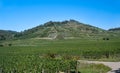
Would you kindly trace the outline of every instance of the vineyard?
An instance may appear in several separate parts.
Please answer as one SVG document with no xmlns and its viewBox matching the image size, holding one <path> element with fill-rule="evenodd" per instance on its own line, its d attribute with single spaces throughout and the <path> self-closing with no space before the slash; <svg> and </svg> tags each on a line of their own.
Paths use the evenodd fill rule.
<svg viewBox="0 0 120 73">
<path fill-rule="evenodd" d="M 0 47 L 0 73 L 60 73 L 58 72 L 72 73 L 72 71 L 76 72 L 76 73 L 80 71 L 80 72 L 83 70 L 79 69 L 79 66 L 82 67 L 82 64 L 80 64 L 76 61 L 79 59 L 84 59 L 101 60 L 118 61 L 120 60 L 120 56 L 119 58 L 120 52 L 120 46 L 119 48 L 120 41 L 118 40 L 101 41 L 91 40 L 53 40 L 55 41 L 49 40 L 32 40 L 26 41 L 10 41 L 12 44 L 12 46 L 6 46 Z M 83 72 L 84 73 L 85 69 L 85 67 Z M 95 72 L 90 72 L 92 73 L 94 73 Z M 90 73 L 89 72 L 85 72 L 88 73 Z M 92 67 L 95 68 L 97 67 Z M 104 73 L 106 72 L 101 72 Z"/>
<path fill-rule="evenodd" d="M 66 73 L 70 73 L 70 71 L 76 71 L 77 69 L 77 62 L 76 60 L 72 60 L 58 59 L 42 58 L 38 56 L 33 55 L 29 56 L 31 55 L 28 55 L 24 56 L 7 56 L 1 57 L 0 64 L 0 73 L 59 73 L 59 71 L 66 72 Z"/>
</svg>

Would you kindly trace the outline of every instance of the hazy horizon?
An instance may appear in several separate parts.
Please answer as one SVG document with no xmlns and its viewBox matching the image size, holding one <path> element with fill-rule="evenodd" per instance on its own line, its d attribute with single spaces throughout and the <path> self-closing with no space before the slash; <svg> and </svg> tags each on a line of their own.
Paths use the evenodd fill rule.
<svg viewBox="0 0 120 73">
<path fill-rule="evenodd" d="M 120 1 L 118 0 L 113 1 L 113 0 L 77 0 L 0 0 L 0 29 L 5 30 L 21 31 L 35 27 L 41 24 L 43 24 L 49 21 L 62 21 L 66 20 L 73 19 L 86 24 L 90 24 L 90 25 L 94 26 L 107 30 L 111 28 L 120 27 Z"/>
</svg>

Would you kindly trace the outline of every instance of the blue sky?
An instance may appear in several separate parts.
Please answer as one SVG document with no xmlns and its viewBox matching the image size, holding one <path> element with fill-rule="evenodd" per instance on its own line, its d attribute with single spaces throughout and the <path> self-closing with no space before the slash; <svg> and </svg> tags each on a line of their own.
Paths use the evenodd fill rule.
<svg viewBox="0 0 120 73">
<path fill-rule="evenodd" d="M 113 28 L 118 27 L 120 27 L 120 0 L 0 0 L 0 29 L 8 30 L 21 31 L 34 27 L 49 21 L 60 21 L 72 19 L 85 23 L 95 26 L 105 29 Z"/>
</svg>

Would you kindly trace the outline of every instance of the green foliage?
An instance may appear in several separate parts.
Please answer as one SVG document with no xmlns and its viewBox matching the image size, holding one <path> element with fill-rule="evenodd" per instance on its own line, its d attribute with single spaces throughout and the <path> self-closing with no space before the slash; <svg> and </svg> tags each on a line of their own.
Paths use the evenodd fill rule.
<svg viewBox="0 0 120 73">
<path fill-rule="evenodd" d="M 0 48 L 1 54 L 4 53 L 8 53 L 9 51 L 13 51 L 13 53 L 9 53 L 11 54 L 15 54 L 14 53 L 16 54 L 14 55 L 25 54 L 37 54 L 41 55 L 45 54 L 49 54 L 50 51 L 53 54 L 57 55 L 61 55 L 78 56 L 83 59 L 83 58 L 88 59 L 101 59 L 106 58 L 110 59 L 109 58 L 114 60 L 115 59 L 120 59 L 120 57 L 117 55 L 120 55 L 120 44 L 119 46 L 120 42 L 118 37 L 117 39 L 111 39 L 108 41 L 100 39 L 95 39 L 89 40 L 91 39 L 78 39 L 64 40 L 66 39 L 62 40 L 44 40 L 34 39 L 24 40 L 12 41 L 6 43 L 11 44 L 13 45 L 10 47 L 2 47 Z M 17 53 L 14 52 L 14 49 L 17 52 Z M 5 50 L 5 52 L 1 52 L 4 50 Z M 6 49 L 1 49 L 4 48 Z"/>
<path fill-rule="evenodd" d="M 81 39 L 57 40 L 44 40 L 32 39 L 18 40 L 3 42 L 4 43 L 11 43 L 12 45 L 11 47 L 7 46 L 3 47 L 0 47 L 0 70 L 4 72 L 2 73 L 9 73 L 13 72 L 22 73 L 26 72 L 27 73 L 33 73 L 38 72 L 36 73 L 43 71 L 53 73 L 60 71 L 69 72 L 70 70 L 72 71 L 76 71 L 76 64 L 77 66 L 76 60 L 81 59 L 86 59 L 103 60 L 107 59 L 105 60 L 119 61 L 120 59 L 119 54 L 120 56 L 120 42 L 119 38 L 115 39 L 111 39 L 108 41 L 107 41 L 100 39 Z M 89 73 L 100 73 L 97 71 L 104 73 L 109 70 L 107 69 L 109 68 L 104 68 L 104 70 L 102 65 L 94 65 L 96 66 L 90 65 L 89 67 L 89 64 L 87 68 L 87 66 L 82 68 L 80 68 L 80 72 Z M 83 66 L 81 63 L 80 66 Z M 102 66 L 102 70 L 101 68 Z"/>
<path fill-rule="evenodd" d="M 71 60 L 54 59 L 42 58 L 38 57 L 40 56 L 34 55 L 19 55 L 17 56 L 2 56 L 0 60 L 0 69 L 2 72 L 3 73 L 7 73 L 11 72 L 16 73 L 14 72 L 21 73 L 25 73 L 23 72 L 31 73 L 29 72 L 36 73 L 41 72 L 43 71 L 49 73 L 49 72 L 53 73 L 61 71 L 67 72 L 67 70 L 76 69 L 76 66 L 75 61 Z"/>
</svg>

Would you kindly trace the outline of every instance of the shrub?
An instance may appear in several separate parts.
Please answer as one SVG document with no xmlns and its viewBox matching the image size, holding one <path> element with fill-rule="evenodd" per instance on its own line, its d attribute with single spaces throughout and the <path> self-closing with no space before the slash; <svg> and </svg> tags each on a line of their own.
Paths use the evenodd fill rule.
<svg viewBox="0 0 120 73">
<path fill-rule="evenodd" d="M 0 43 L 0 47 L 3 47 L 5 45 L 1 44 Z"/>
<path fill-rule="evenodd" d="M 109 38 L 103 38 L 103 40 L 109 40 Z"/>
<path fill-rule="evenodd" d="M 12 46 L 12 44 L 8 44 L 8 46 Z"/>
</svg>

